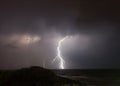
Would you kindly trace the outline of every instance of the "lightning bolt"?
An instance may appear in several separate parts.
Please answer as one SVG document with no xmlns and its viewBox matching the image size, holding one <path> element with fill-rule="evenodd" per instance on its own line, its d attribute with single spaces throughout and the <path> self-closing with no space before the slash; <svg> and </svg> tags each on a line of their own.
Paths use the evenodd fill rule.
<svg viewBox="0 0 120 86">
<path fill-rule="evenodd" d="M 60 68 L 63 69 L 64 69 L 64 64 L 65 62 L 61 53 L 61 50 L 60 49 L 63 42 L 65 40 L 69 37 L 67 36 L 66 36 L 58 42 L 57 51 L 57 56 L 53 59 L 53 63 L 56 59 L 59 59 L 60 63 L 58 64 L 60 64 Z"/>
</svg>

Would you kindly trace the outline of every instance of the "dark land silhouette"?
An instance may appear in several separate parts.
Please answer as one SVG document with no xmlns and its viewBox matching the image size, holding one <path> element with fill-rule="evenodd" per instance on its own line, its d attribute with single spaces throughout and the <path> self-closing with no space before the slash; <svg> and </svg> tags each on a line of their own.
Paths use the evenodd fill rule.
<svg viewBox="0 0 120 86">
<path fill-rule="evenodd" d="M 0 86 L 81 86 L 81 83 L 74 80 L 69 79 L 58 76 L 56 76 L 56 75 L 53 71 L 39 67 L 31 67 L 29 68 L 25 68 L 17 70 L 1 70 L 0 73 Z"/>
<path fill-rule="evenodd" d="M 25 68 L 14 70 L 0 70 L 0 86 L 120 86 L 120 70 L 118 69 L 66 69 L 62 70 L 58 69 L 59 70 L 53 69 L 45 69 L 40 67 L 34 66 L 29 68 Z"/>
</svg>

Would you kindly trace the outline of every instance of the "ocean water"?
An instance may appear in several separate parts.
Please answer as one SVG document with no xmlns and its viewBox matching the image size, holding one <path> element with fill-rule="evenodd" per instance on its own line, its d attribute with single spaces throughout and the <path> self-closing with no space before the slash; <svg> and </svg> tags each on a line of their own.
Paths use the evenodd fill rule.
<svg viewBox="0 0 120 86">
<path fill-rule="evenodd" d="M 66 69 L 64 70 L 53 70 L 57 75 L 62 77 L 71 79 L 77 81 L 81 83 L 85 86 L 120 86 L 120 69 L 81 69 L 83 70 L 79 69 Z"/>
</svg>

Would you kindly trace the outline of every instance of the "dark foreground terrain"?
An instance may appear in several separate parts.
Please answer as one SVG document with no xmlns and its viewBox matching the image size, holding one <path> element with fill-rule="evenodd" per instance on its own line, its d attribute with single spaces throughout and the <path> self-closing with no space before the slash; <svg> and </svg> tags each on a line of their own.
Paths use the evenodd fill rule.
<svg viewBox="0 0 120 86">
<path fill-rule="evenodd" d="M 83 70 L 78 69 L 72 70 L 74 69 L 68 69 L 64 70 L 54 70 L 55 73 L 63 77 L 71 79 L 82 83 L 83 84 L 85 85 L 83 86 L 120 86 L 120 69 L 81 69 Z"/>
<path fill-rule="evenodd" d="M 78 82 L 74 80 L 68 79 L 63 77 L 57 76 L 56 75 L 53 71 L 45 69 L 38 67 L 32 67 L 30 68 L 25 68 L 18 70 L 3 70 L 5 71 L 1 70 L 0 73 L 0 86 L 81 86 L 81 83 Z"/>
<path fill-rule="evenodd" d="M 93 69 L 85 70 L 68 70 L 70 69 L 62 70 L 50 70 L 39 67 L 32 67 L 30 68 L 25 68 L 17 70 L 1 70 L 0 73 L 0 86 L 120 86 L 120 70 L 102 69 L 97 70 Z"/>
</svg>

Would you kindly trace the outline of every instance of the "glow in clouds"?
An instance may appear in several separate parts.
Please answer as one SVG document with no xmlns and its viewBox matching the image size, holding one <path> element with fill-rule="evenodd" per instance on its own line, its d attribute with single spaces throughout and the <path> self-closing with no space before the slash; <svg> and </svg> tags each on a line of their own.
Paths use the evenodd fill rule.
<svg viewBox="0 0 120 86">
<path fill-rule="evenodd" d="M 63 69 L 64 69 L 64 64 L 65 62 L 61 53 L 61 50 L 60 49 L 63 42 L 65 40 L 69 37 L 67 36 L 65 37 L 58 42 L 57 52 L 57 56 L 56 56 L 54 60 L 53 58 L 53 62 L 57 59 L 59 59 L 60 63 L 58 64 L 60 64 L 60 68 Z"/>
<path fill-rule="evenodd" d="M 32 43 L 38 42 L 40 39 L 41 38 L 37 36 L 33 36 L 25 35 L 21 37 L 19 41 L 19 43 L 24 45 L 28 45 Z"/>
<path fill-rule="evenodd" d="M 27 45 L 35 43 L 40 41 L 41 39 L 41 37 L 36 35 L 20 34 L 14 34 L 16 35 L 5 36 L 7 37 L 4 36 L 2 37 L 3 41 L 2 39 L 3 44 L 11 44 L 19 47 L 20 45 L 20 47 L 23 46 L 27 46 Z M 0 37 L 0 39 L 1 39 L 1 38 Z"/>
</svg>

